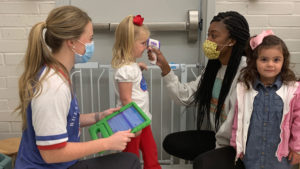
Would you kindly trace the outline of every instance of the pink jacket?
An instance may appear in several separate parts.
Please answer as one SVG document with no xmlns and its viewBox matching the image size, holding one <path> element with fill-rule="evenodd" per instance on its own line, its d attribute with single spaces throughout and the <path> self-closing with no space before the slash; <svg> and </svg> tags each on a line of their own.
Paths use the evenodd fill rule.
<svg viewBox="0 0 300 169">
<path fill-rule="evenodd" d="M 288 85 L 282 84 L 281 88 L 275 92 L 282 98 L 284 104 L 283 109 L 283 116 L 280 127 L 281 130 L 280 137 L 281 140 L 277 148 L 276 156 L 280 162 L 283 157 L 287 157 L 289 153 L 289 149 L 300 153 L 300 87 L 299 82 L 295 82 Z M 258 92 L 253 89 L 247 90 L 243 83 L 237 83 L 237 102 L 235 107 L 235 111 L 234 120 L 232 128 L 232 135 L 230 143 L 236 150 L 236 159 L 237 159 L 246 153 L 246 149 L 247 138 L 253 106 L 254 99 Z"/>
</svg>

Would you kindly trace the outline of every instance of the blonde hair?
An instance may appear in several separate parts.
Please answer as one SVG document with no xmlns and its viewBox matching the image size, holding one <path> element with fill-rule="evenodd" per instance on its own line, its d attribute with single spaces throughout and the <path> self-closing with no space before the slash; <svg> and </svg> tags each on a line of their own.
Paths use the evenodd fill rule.
<svg viewBox="0 0 300 169">
<path fill-rule="evenodd" d="M 116 29 L 115 36 L 115 41 L 113 49 L 113 58 L 111 64 L 113 68 L 118 68 L 124 65 L 128 64 L 132 62 L 135 62 L 135 58 L 132 55 L 135 40 L 137 40 L 137 39 L 141 33 L 146 33 L 148 37 L 149 35 L 150 37 L 150 32 L 148 28 L 143 24 L 142 26 L 138 26 L 134 24 L 133 23 L 133 17 L 135 16 L 130 15 L 126 17 L 125 17 L 117 27 Z"/>
<path fill-rule="evenodd" d="M 76 7 L 72 6 L 63 6 L 54 9 L 50 12 L 45 22 L 40 22 L 33 26 L 30 32 L 28 39 L 28 44 L 24 60 L 24 71 L 21 76 L 19 80 L 19 94 L 20 102 L 18 106 L 15 110 L 15 112 L 19 112 L 21 114 L 23 123 L 22 125 L 23 131 L 27 125 L 27 114 L 26 110 L 32 98 L 37 97 L 40 93 L 42 89 L 41 83 L 48 74 L 50 69 L 47 69 L 44 76 L 39 80 L 38 74 L 42 67 L 46 65 L 54 69 L 58 74 L 58 70 L 62 70 L 68 78 L 68 72 L 66 68 L 52 56 L 52 53 L 58 52 L 62 46 L 62 44 L 65 40 L 74 39 L 78 39 L 84 31 L 85 26 L 91 21 L 91 18 L 83 11 Z M 45 38 L 42 36 L 45 29 Z M 47 48 L 49 47 L 51 51 Z"/>
</svg>

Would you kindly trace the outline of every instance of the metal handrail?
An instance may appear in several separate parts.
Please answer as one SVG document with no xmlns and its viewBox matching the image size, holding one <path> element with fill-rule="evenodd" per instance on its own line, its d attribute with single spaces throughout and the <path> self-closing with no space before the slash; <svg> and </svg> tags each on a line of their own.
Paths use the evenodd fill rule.
<svg viewBox="0 0 300 169">
<path fill-rule="evenodd" d="M 195 42 L 198 40 L 199 30 L 199 12 L 194 10 L 189 10 L 188 13 L 188 17 L 187 22 L 145 22 L 144 24 L 148 27 L 150 31 L 184 31 L 188 32 L 188 41 L 191 42 Z M 93 25 L 95 32 L 114 32 L 119 23 L 94 23 Z"/>
</svg>

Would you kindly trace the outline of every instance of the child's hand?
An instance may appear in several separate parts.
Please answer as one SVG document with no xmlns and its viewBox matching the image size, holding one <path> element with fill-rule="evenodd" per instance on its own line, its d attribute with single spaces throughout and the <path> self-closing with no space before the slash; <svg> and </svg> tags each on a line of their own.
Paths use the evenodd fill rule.
<svg viewBox="0 0 300 169">
<path fill-rule="evenodd" d="M 138 64 L 141 70 L 144 71 L 142 70 L 147 70 L 147 65 L 145 63 L 141 62 L 138 63 Z"/>
<path fill-rule="evenodd" d="M 108 145 L 107 143 L 108 147 L 109 145 L 108 150 L 116 150 L 121 151 L 125 149 L 127 145 L 127 143 L 131 141 L 131 138 L 135 136 L 134 133 L 131 133 L 130 130 L 126 130 L 128 131 L 121 131 L 117 132 L 111 136 L 107 138 L 108 140 Z"/>
<path fill-rule="evenodd" d="M 298 154 L 298 153 L 294 151 L 290 151 L 288 158 L 291 164 L 294 165 L 299 163 L 300 161 L 300 154 Z"/>
</svg>

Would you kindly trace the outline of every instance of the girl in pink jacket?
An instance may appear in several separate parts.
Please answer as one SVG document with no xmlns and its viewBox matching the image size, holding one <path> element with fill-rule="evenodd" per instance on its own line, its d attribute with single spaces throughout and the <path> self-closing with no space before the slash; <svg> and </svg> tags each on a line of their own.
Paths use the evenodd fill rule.
<svg viewBox="0 0 300 169">
<path fill-rule="evenodd" d="M 241 158 L 244 163 L 246 169 L 256 169 L 260 168 L 269 169 L 288 169 L 292 167 L 292 164 L 297 164 L 300 160 L 300 88 L 299 84 L 296 80 L 295 74 L 289 69 L 290 55 L 285 43 L 281 39 L 274 35 L 272 31 L 268 30 L 250 39 L 247 50 L 247 66 L 242 70 L 237 87 L 237 100 L 234 121 L 232 131 L 231 145 L 236 148 L 236 159 Z"/>
</svg>

